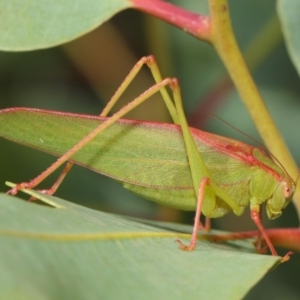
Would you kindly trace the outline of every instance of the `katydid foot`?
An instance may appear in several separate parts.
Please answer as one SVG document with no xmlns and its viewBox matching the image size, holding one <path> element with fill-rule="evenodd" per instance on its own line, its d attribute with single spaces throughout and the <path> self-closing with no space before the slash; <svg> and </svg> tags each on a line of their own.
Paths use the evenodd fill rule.
<svg viewBox="0 0 300 300">
<path fill-rule="evenodd" d="M 179 247 L 181 250 L 188 251 L 193 251 L 195 249 L 196 245 L 196 241 L 194 241 L 193 238 L 188 246 L 183 243 L 179 240 L 175 240 L 175 243 L 176 241 L 179 245 Z"/>
<path fill-rule="evenodd" d="M 259 234 L 258 240 L 253 243 L 255 247 L 256 251 L 256 253 L 261 254 L 266 254 L 269 247 L 268 244 L 263 245 L 261 244 L 266 242 L 262 236 L 261 236 L 259 231 Z M 281 259 L 281 263 L 288 261 L 293 253 L 292 251 L 288 251 Z M 242 233 L 240 233 L 242 239 Z M 276 255 L 277 257 L 277 252 Z M 273 256 L 273 253 L 272 254 Z"/>
<path fill-rule="evenodd" d="M 6 192 L 6 194 L 15 195 L 17 194 L 19 190 L 26 189 L 30 189 L 34 187 L 35 186 L 33 181 L 29 182 L 25 182 L 18 184 L 14 187 Z"/>
<path fill-rule="evenodd" d="M 73 162 L 68 161 L 66 165 L 61 173 L 51 188 L 47 189 L 39 190 L 38 191 L 46 195 L 53 195 L 57 190 L 60 185 L 70 170 L 73 165 Z M 9 190 L 6 194 L 16 195 L 19 190 L 26 189 L 31 189 L 38 185 L 41 180 L 39 180 L 39 176 L 29 182 L 25 182 L 18 184 L 13 188 Z M 37 199 L 33 197 L 32 197 L 28 201 L 33 201 Z"/>
<path fill-rule="evenodd" d="M 281 263 L 283 263 L 289 260 L 291 255 L 295 254 L 291 251 L 290 251 L 284 255 L 281 259 Z"/>
</svg>

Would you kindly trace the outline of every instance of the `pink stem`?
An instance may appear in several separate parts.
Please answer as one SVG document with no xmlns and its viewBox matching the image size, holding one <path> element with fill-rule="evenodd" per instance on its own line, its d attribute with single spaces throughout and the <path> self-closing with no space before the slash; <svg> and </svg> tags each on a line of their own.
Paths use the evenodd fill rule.
<svg viewBox="0 0 300 300">
<path fill-rule="evenodd" d="M 273 243 L 274 245 L 288 249 L 294 251 L 300 252 L 300 229 L 298 228 L 280 228 L 276 229 L 272 229 L 266 230 L 268 235 L 270 239 Z"/>
<path fill-rule="evenodd" d="M 276 228 L 274 229 L 266 229 L 266 233 L 271 241 L 275 246 L 285 248 L 296 252 L 300 252 L 300 228 Z M 235 233 L 215 235 L 207 235 L 211 241 L 219 242 L 229 240 L 236 240 L 240 239 L 255 238 L 258 234 L 258 230 L 252 231 Z"/>
<path fill-rule="evenodd" d="M 205 41 L 210 42 L 210 20 L 209 16 L 201 15 L 194 13 L 188 11 L 173 5 L 174 4 L 169 3 L 159 0 L 131 0 L 133 8 L 137 9 L 152 15 L 180 28 L 189 33 Z"/>
</svg>

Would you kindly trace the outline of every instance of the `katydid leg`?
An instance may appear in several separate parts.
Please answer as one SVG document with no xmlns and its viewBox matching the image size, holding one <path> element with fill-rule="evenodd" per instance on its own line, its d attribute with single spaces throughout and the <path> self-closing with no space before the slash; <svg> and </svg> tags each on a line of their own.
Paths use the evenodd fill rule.
<svg viewBox="0 0 300 300">
<path fill-rule="evenodd" d="M 211 228 L 211 219 L 209 217 L 205 217 L 205 221 L 204 225 L 200 222 L 198 229 L 203 231 L 205 232 L 209 232 Z"/>
<path fill-rule="evenodd" d="M 176 240 L 179 244 L 180 249 L 187 251 L 192 251 L 196 247 L 198 232 L 199 228 L 204 228 L 205 226 L 201 223 L 200 219 L 202 206 L 204 198 L 205 192 L 205 188 L 209 181 L 209 177 L 204 177 L 201 182 L 198 194 L 198 198 L 194 222 L 193 231 L 190 243 L 188 246 L 184 245 L 180 240 Z"/>
<path fill-rule="evenodd" d="M 208 231 L 210 227 L 209 215 L 206 215 L 206 223 L 204 227 L 200 221 L 200 217 L 204 201 L 210 201 L 213 199 L 204 199 L 209 194 L 205 194 L 205 188 L 208 187 L 213 191 L 213 197 L 219 197 L 229 205 L 237 215 L 241 215 L 242 210 L 232 198 L 224 191 L 215 184 L 210 176 L 210 175 L 201 156 L 198 151 L 192 136 L 184 114 L 180 89 L 177 79 L 173 79 L 171 87 L 173 92 L 173 96 L 181 127 L 191 173 L 197 202 L 196 209 L 196 214 L 194 222 L 193 232 L 190 244 L 186 246 L 181 242 L 179 242 L 181 249 L 190 251 L 194 249 L 196 245 L 198 230 L 201 229 Z"/>
<path fill-rule="evenodd" d="M 183 135 L 183 139 L 185 144 L 188 160 L 193 182 L 195 193 L 198 199 L 199 186 L 205 176 L 210 179 L 208 184 L 213 191 L 215 196 L 220 198 L 230 206 L 233 211 L 236 215 L 241 215 L 243 212 L 243 208 L 241 207 L 223 190 L 213 181 L 205 164 L 197 148 L 192 136 L 184 113 L 179 84 L 177 79 L 173 79 L 171 86 L 173 92 L 173 96 L 181 127 Z M 207 213 L 206 215 L 208 218 L 209 216 Z"/>
<path fill-rule="evenodd" d="M 174 122 L 177 124 L 179 123 L 175 106 L 166 89 L 166 85 L 170 84 L 171 80 L 169 79 L 162 80 L 160 72 L 156 62 L 154 56 L 149 56 L 147 57 L 142 57 L 135 65 L 126 77 L 99 116 L 107 116 L 113 107 L 122 95 L 128 86 L 136 76 L 144 65 L 147 64 L 151 72 L 156 83 L 156 85 L 149 89 L 134 100 L 142 99 L 141 103 L 159 90 L 164 100 Z M 26 188 L 33 188 L 41 182 L 65 162 L 75 153 L 95 136 L 101 132 L 105 128 L 98 130 L 100 126 L 89 135 L 71 149 L 64 155 L 58 159 L 55 163 L 34 179 L 27 183 L 21 183 L 6 193 L 15 195 L 19 189 Z M 42 190 L 43 193 L 51 195 L 56 191 L 71 168 L 73 164 L 72 162 L 68 162 L 68 163 L 51 188 L 47 190 Z M 122 109 L 121 108 L 122 113 L 120 117 L 114 118 L 117 120 L 137 106 L 131 105 L 132 102 Z"/>
<path fill-rule="evenodd" d="M 262 236 L 269 248 L 273 256 L 278 256 L 276 251 L 261 222 L 260 211 L 260 205 L 255 205 L 251 206 L 251 217 L 253 221 L 254 221 L 260 232 Z M 285 262 L 285 261 L 289 260 L 291 254 L 292 256 L 293 252 L 292 253 L 291 251 L 287 253 L 282 257 L 281 262 Z"/>
<path fill-rule="evenodd" d="M 261 234 L 268 246 L 273 256 L 277 256 L 277 253 L 265 230 L 261 222 L 260 211 L 260 205 L 253 205 L 251 208 L 251 212 L 250 214 L 252 219 L 258 228 Z"/>
<path fill-rule="evenodd" d="M 107 120 L 107 121 L 100 125 L 71 149 L 62 156 L 46 170 L 29 182 L 24 182 L 17 185 L 6 193 L 14 195 L 21 189 L 27 189 L 35 187 L 52 173 L 65 162 L 69 160 L 73 154 L 74 154 L 79 150 L 87 143 L 109 126 L 146 100 L 151 96 L 159 91 L 160 91 L 165 102 L 175 123 L 179 123 L 175 106 L 167 92 L 166 87 L 167 85 L 171 85 L 172 79 L 167 78 L 159 82 L 156 82 L 162 79 L 153 55 L 147 57 L 143 57 L 133 68 L 129 74 L 125 79 L 108 104 L 101 114 L 101 116 L 106 116 L 125 90 L 144 64 L 148 65 L 155 80 L 156 84 L 150 88 Z M 55 183 L 57 189 L 62 180 L 58 179 L 58 184 Z M 73 164 L 72 163 L 68 167 L 68 172 Z M 67 175 L 63 172 L 62 179 Z"/>
<path fill-rule="evenodd" d="M 130 111 L 142 103 L 146 100 L 151 96 L 156 93 L 162 88 L 166 86 L 171 84 L 172 80 L 173 79 L 167 78 L 160 82 L 156 84 L 139 96 L 116 113 L 101 124 L 62 156 L 48 168 L 34 179 L 29 182 L 24 182 L 16 185 L 16 186 L 7 192 L 10 194 L 15 195 L 19 190 L 24 189 L 30 189 L 35 187 L 51 174 L 59 167 L 68 160 L 77 152 L 90 141 L 108 127 L 114 123 L 125 115 Z"/>
<path fill-rule="evenodd" d="M 62 182 L 69 172 L 72 167 L 74 163 L 70 161 L 68 161 L 65 166 L 63 170 L 58 177 L 54 183 L 51 187 L 52 188 L 40 190 L 38 191 L 44 194 L 51 195 L 52 195 L 55 193 Z M 33 201 L 37 199 L 33 197 L 32 196 L 29 200 L 29 201 Z"/>
<path fill-rule="evenodd" d="M 266 251 L 266 246 L 262 244 L 264 243 L 262 234 L 260 230 L 258 230 L 257 237 L 256 241 L 255 242 L 256 252 L 259 253 L 265 253 Z M 262 212 L 263 211 L 259 210 L 259 216 L 258 216 L 260 220 L 261 224 L 262 222 Z"/>
<path fill-rule="evenodd" d="M 100 115 L 101 116 L 107 116 L 108 114 L 132 81 L 137 75 L 143 66 L 146 64 L 149 68 L 156 84 L 162 81 L 163 79 L 161 75 L 157 64 L 154 55 L 145 56 L 140 59 L 135 65 L 126 77 L 117 90 Z M 178 119 L 177 112 L 175 106 L 168 93 L 164 85 L 160 90 L 161 95 L 168 109 L 174 123 L 178 125 Z"/>
<path fill-rule="evenodd" d="M 134 66 L 126 77 L 121 84 L 106 106 L 101 113 L 100 116 L 106 117 L 122 95 L 126 89 L 139 72 L 144 64 L 147 63 L 148 57 L 142 57 Z M 72 167 L 74 163 L 69 161 L 51 188 L 43 190 L 40 190 L 41 192 L 49 195 L 53 195 L 57 190 L 60 185 Z M 35 198 L 31 198 L 28 200 L 33 201 L 34 199 Z"/>
<path fill-rule="evenodd" d="M 208 184 L 214 192 L 215 196 L 217 196 L 227 203 L 232 209 L 236 215 L 241 215 L 243 212 L 243 208 L 241 207 L 223 190 L 213 181 L 205 164 L 197 148 L 192 136 L 184 113 L 181 96 L 180 88 L 177 79 L 173 79 L 172 82 L 171 87 L 173 91 L 173 96 L 179 119 L 182 130 L 183 136 L 192 177 L 194 189 L 198 200 L 198 193 L 200 184 L 205 176 L 210 179 Z M 208 217 L 210 215 L 205 215 Z"/>
</svg>

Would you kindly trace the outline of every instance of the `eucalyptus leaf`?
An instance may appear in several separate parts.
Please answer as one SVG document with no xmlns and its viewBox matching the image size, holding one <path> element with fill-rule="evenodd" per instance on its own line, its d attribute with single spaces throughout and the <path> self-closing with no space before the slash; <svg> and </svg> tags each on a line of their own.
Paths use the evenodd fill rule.
<svg viewBox="0 0 300 300">
<path fill-rule="evenodd" d="M 277 8 L 282 25 L 282 28 L 288 50 L 292 61 L 293 61 L 294 65 L 300 75 L 300 37 L 299 33 L 300 21 L 300 2 L 297 0 L 290 0 L 288 1 L 277 1 Z"/>
<path fill-rule="evenodd" d="M 7 51 L 25 51 L 52 47 L 72 40 L 85 34 L 94 29 L 120 11 L 129 7 L 131 2 L 124 0 L 112 0 L 108 1 L 90 0 L 85 1 L 79 0 L 63 0 L 65 1 L 55 0 L 50 1 L 42 0 L 16 0 L 12 1 L 0 1 L 1 18 L 0 27 L 0 49 Z"/>
<path fill-rule="evenodd" d="M 142 221 L 134 220 L 89 209 L 54 197 L 44 196 L 62 208 L 56 208 L 40 205 L 3 194 L 0 195 L 0 232 L 1 236 L 0 251 L 0 279 L 1 299 L 136 299 L 241 299 L 265 274 L 277 262 L 278 258 L 266 255 L 260 255 L 244 252 L 249 247 L 243 248 L 245 242 L 238 244 L 215 244 L 200 240 L 195 251 L 187 252 L 179 250 L 174 240 L 180 236 L 177 232 L 191 232 L 192 227 L 176 224 L 152 222 L 152 225 Z"/>
</svg>

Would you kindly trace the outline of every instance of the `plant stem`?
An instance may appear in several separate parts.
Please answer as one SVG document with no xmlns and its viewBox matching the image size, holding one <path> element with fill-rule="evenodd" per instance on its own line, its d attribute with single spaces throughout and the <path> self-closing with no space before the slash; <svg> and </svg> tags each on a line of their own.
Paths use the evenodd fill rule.
<svg viewBox="0 0 300 300">
<path fill-rule="evenodd" d="M 246 63 L 251 72 L 255 70 L 277 46 L 282 40 L 282 34 L 280 28 L 280 24 L 277 15 L 273 14 L 268 20 L 248 44 L 243 52 Z M 228 73 L 224 73 L 219 79 L 216 79 L 215 85 L 208 91 L 206 95 L 202 96 L 201 100 L 191 111 L 189 118 L 189 122 L 190 126 L 198 128 L 203 128 L 205 123 L 209 118 L 209 114 L 214 112 L 214 110 L 221 102 L 224 103 L 225 97 L 234 87 L 233 83 L 229 77 Z"/>
<path fill-rule="evenodd" d="M 267 234 L 274 246 L 280 247 L 291 250 L 296 252 L 300 252 L 300 232 L 299 228 L 275 228 L 271 229 L 266 229 Z M 222 234 L 209 234 L 210 241 L 215 242 L 219 242 L 233 240 L 237 240 L 253 238 L 257 238 L 258 234 L 257 230 L 255 231 L 251 231 L 234 233 Z"/>
<path fill-rule="evenodd" d="M 163 20 L 177 27 L 178 27 L 202 40 L 209 42 L 210 35 L 209 16 L 201 15 L 185 10 L 174 5 L 160 0 L 131 0 L 132 4 L 134 8 L 150 14 Z"/>
<path fill-rule="evenodd" d="M 240 96 L 252 118 L 257 128 L 267 147 L 272 153 L 285 167 L 288 171 L 290 175 L 294 180 L 297 178 L 299 171 L 284 141 L 276 127 L 265 105 L 248 69 L 238 46 L 232 29 L 227 0 L 209 0 L 210 7 L 211 27 L 211 42 L 215 48 L 227 69 L 230 76 Z M 300 189 L 299 185 L 294 196 L 295 205 L 300 217 Z"/>
</svg>

